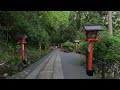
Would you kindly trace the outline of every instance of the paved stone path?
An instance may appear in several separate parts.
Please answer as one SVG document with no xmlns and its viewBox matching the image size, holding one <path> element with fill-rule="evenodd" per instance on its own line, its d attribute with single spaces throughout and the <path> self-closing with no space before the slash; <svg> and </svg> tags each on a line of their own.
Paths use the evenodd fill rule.
<svg viewBox="0 0 120 90">
<path fill-rule="evenodd" d="M 86 74 L 86 70 L 85 66 L 80 66 L 80 62 L 83 58 L 85 61 L 85 56 L 78 54 L 71 52 L 73 53 L 69 52 L 71 53 L 67 53 L 60 51 L 60 55 L 62 63 L 64 76 L 65 79 L 94 79 L 94 77 L 93 76 L 89 76 Z"/>
<path fill-rule="evenodd" d="M 36 62 L 34 66 L 34 63 L 32 67 L 29 67 L 25 70 L 24 70 L 21 72 L 8 78 L 9 79 L 64 79 L 64 77 L 62 69 L 61 58 L 60 60 L 59 50 L 55 50 L 50 54 L 49 54 L 47 58 L 46 58 L 40 63 L 41 62 L 37 62 L 40 64 L 36 65 Z"/>
<path fill-rule="evenodd" d="M 25 69 L 21 72 L 10 77 L 7 79 L 93 79 L 93 77 L 87 76 L 85 71 L 85 67 L 79 65 L 81 64 L 79 63 L 81 59 L 82 55 L 74 53 L 67 53 L 63 52 L 58 49 L 57 49 L 53 51 L 49 54 L 43 58 L 39 60 L 35 63 L 33 64 L 29 67 Z"/>
</svg>

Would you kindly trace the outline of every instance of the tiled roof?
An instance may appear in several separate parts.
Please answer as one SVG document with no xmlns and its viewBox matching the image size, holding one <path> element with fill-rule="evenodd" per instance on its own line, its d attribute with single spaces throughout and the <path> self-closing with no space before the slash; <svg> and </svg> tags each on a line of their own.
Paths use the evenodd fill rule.
<svg viewBox="0 0 120 90">
<path fill-rule="evenodd" d="M 102 30 L 102 26 L 98 25 L 97 27 L 97 25 L 93 26 L 92 25 L 89 25 L 84 27 L 85 29 L 85 30 L 89 31 L 94 30 Z"/>
</svg>

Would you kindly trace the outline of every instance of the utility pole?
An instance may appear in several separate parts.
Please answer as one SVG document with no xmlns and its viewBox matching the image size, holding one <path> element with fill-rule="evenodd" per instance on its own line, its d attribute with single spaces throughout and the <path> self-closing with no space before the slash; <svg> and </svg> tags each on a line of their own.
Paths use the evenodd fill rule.
<svg viewBox="0 0 120 90">
<path fill-rule="evenodd" d="M 108 25 L 110 34 L 113 35 L 112 28 L 112 11 L 108 11 Z"/>
</svg>

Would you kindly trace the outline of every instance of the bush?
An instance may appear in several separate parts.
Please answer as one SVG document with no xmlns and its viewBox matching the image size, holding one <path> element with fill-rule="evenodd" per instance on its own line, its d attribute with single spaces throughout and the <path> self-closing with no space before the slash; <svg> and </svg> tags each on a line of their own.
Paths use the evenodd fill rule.
<svg viewBox="0 0 120 90">
<path fill-rule="evenodd" d="M 95 44 L 94 42 L 93 49 L 93 55 L 95 59 L 100 60 L 104 59 L 107 52 L 107 48 L 105 44 L 102 42 L 96 42 Z"/>
<path fill-rule="evenodd" d="M 88 42 L 82 42 L 79 44 L 80 50 L 81 52 L 85 53 L 88 48 Z"/>
<path fill-rule="evenodd" d="M 63 46 L 64 47 L 65 47 L 71 51 L 73 51 L 74 47 L 74 44 L 72 42 L 68 41 L 64 43 Z"/>
<path fill-rule="evenodd" d="M 4 59 L 4 56 L 1 52 L 0 55 L 0 61 Z"/>
<path fill-rule="evenodd" d="M 107 62 L 109 59 L 109 62 L 120 62 L 120 39 L 116 37 L 113 36 L 111 40 L 113 42 L 111 46 L 109 48 L 106 54 L 105 60 L 106 58 Z"/>
<path fill-rule="evenodd" d="M 103 57 L 100 59 L 105 59 L 105 61 L 110 62 L 120 61 L 120 55 L 119 57 L 120 53 L 120 48 L 119 50 L 120 44 L 120 39 L 116 36 L 112 36 L 108 33 L 110 32 L 104 32 L 106 31 L 100 33 L 100 39 L 101 43 L 105 44 L 104 45 L 103 50 L 104 51 L 100 53 L 100 50 L 96 51 L 96 55 L 98 53 L 102 54 L 99 56 Z M 98 46 L 101 47 L 101 46 L 102 45 Z"/>
<path fill-rule="evenodd" d="M 96 60 L 104 60 L 108 62 L 119 62 L 120 60 L 120 41 L 119 37 L 115 36 L 112 36 L 108 33 L 110 32 L 102 31 L 104 32 L 100 32 L 99 35 L 99 39 L 100 41 L 99 42 L 95 42 L 93 46 L 93 55 Z M 88 49 L 88 44 L 90 43 L 86 42 L 82 42 L 80 45 L 80 49 L 82 52 L 86 52 L 86 49 Z"/>
<path fill-rule="evenodd" d="M 19 63 L 20 63 L 21 59 L 21 57 L 19 56 L 11 55 L 9 58 L 8 62 L 6 63 L 15 65 Z"/>
<path fill-rule="evenodd" d="M 107 48 L 108 47 L 111 46 L 114 42 L 115 41 L 110 39 L 114 38 L 108 33 L 110 32 L 104 31 L 100 32 L 99 33 L 99 38 L 100 42 L 105 44 Z"/>
</svg>

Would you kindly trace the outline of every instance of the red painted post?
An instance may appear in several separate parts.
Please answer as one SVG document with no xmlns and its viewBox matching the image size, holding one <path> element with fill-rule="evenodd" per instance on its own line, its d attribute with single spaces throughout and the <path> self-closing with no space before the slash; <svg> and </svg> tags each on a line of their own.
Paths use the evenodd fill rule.
<svg viewBox="0 0 120 90">
<path fill-rule="evenodd" d="M 87 61 L 87 75 L 92 76 L 93 76 L 93 71 L 94 71 L 92 66 L 93 62 L 92 63 L 93 55 L 93 42 L 98 42 L 99 41 L 98 38 L 98 31 L 101 31 L 102 30 L 102 26 L 100 25 L 88 25 L 84 27 L 86 32 L 86 37 L 85 41 L 88 41 L 89 43 L 89 48 L 88 53 L 89 51 Z"/>
<path fill-rule="evenodd" d="M 21 44 L 21 52 L 22 60 L 24 60 L 24 44 Z"/>
<path fill-rule="evenodd" d="M 89 50 L 90 48 L 88 59 L 88 70 L 92 71 L 92 64 L 93 52 L 93 43 L 91 41 L 90 43 L 89 46 L 90 44 Z"/>
<path fill-rule="evenodd" d="M 28 43 L 26 41 L 27 36 L 22 35 L 18 37 L 18 44 L 20 44 L 21 48 L 20 47 L 21 51 L 21 55 L 23 63 L 26 64 L 25 58 L 23 57 L 25 57 L 24 54 L 24 44 Z"/>
</svg>

